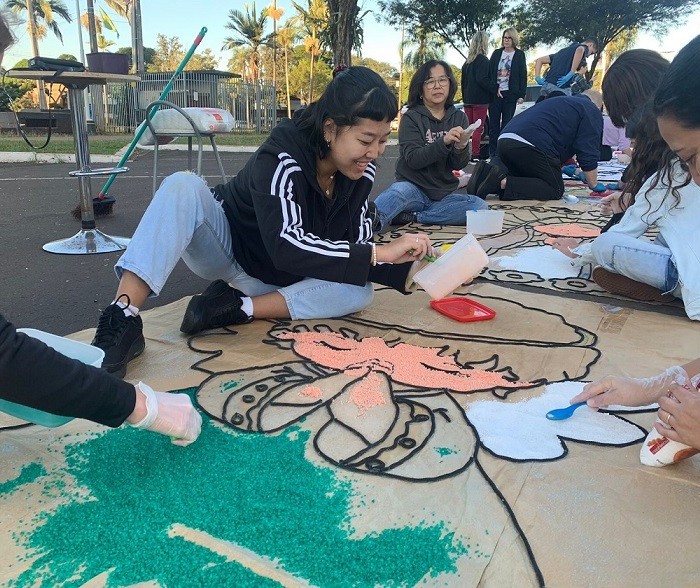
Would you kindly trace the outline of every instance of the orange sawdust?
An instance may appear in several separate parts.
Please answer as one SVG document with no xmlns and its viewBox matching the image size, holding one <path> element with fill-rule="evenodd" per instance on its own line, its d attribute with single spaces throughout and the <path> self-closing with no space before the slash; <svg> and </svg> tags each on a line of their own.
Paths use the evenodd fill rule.
<svg viewBox="0 0 700 588">
<path fill-rule="evenodd" d="M 444 357 L 439 355 L 441 348 L 426 348 L 404 343 L 398 343 L 390 347 L 380 337 L 368 337 L 358 341 L 333 332 L 305 332 L 301 333 L 285 332 L 276 335 L 279 339 L 293 340 L 296 353 L 323 366 L 343 372 L 350 377 L 358 377 L 366 375 L 370 371 L 383 372 L 395 382 L 423 388 L 438 389 L 446 389 L 457 392 L 468 392 L 499 387 L 504 388 L 515 388 L 528 386 L 529 382 L 508 381 L 500 373 L 460 367 L 451 356 Z"/>
<path fill-rule="evenodd" d="M 323 394 L 322 390 L 317 386 L 305 386 L 299 393 L 299 395 L 316 399 L 321 397 Z"/>
<path fill-rule="evenodd" d="M 585 238 L 593 238 L 600 235 L 600 229 L 588 227 L 574 223 L 566 223 L 564 224 L 538 225 L 533 227 L 535 231 L 553 236 Z"/>
<path fill-rule="evenodd" d="M 366 411 L 377 406 L 387 404 L 387 401 L 380 388 L 382 381 L 376 372 L 372 371 L 363 379 L 355 384 L 350 391 L 350 399 L 358 408 L 358 416 L 364 416 Z"/>
</svg>

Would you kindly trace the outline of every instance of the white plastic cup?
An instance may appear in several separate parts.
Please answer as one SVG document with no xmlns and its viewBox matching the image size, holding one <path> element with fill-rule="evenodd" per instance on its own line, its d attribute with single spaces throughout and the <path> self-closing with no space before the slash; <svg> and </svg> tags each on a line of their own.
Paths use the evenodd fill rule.
<svg viewBox="0 0 700 588">
<path fill-rule="evenodd" d="M 435 300 L 444 298 L 448 296 L 464 283 L 470 281 L 481 272 L 483 268 L 487 266 L 489 261 L 486 253 L 472 234 L 468 234 L 459 240 L 449 249 L 438 258 L 435 262 L 429 263 L 414 276 L 414 280 Z"/>
<path fill-rule="evenodd" d="M 16 330 L 43 342 L 65 356 L 95 367 L 101 367 L 105 352 L 99 348 L 76 341 L 31 328 L 21 328 Z M 71 421 L 73 417 L 60 416 L 19 404 L 0 399 L 0 411 L 23 420 L 48 427 L 57 427 Z M 36 367 L 41 370 L 41 365 Z"/>
<path fill-rule="evenodd" d="M 482 210 L 478 211 L 466 211 L 466 228 L 467 232 L 476 235 L 488 235 L 497 234 L 502 232 L 505 211 L 499 210 Z"/>
</svg>

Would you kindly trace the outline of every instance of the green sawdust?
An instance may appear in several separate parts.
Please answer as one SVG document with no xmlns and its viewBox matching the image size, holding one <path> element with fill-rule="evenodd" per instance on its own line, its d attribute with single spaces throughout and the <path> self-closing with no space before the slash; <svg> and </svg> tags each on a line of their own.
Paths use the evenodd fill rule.
<svg viewBox="0 0 700 588">
<path fill-rule="evenodd" d="M 0 494 L 7 494 L 11 493 L 19 487 L 33 482 L 42 476 L 45 476 L 47 472 L 39 463 L 31 463 L 23 467 L 18 477 L 12 479 L 0 484 Z"/>
<path fill-rule="evenodd" d="M 443 457 L 449 455 L 456 454 L 457 452 L 456 450 L 445 447 L 437 447 L 439 448 L 435 448 L 435 450 L 438 454 L 439 456 Z"/>
<path fill-rule="evenodd" d="M 246 568 L 182 538 L 170 538 L 166 532 L 175 522 L 245 548 L 280 564 L 286 572 L 319 586 L 402 586 L 416 584 L 423 576 L 455 571 L 455 559 L 463 554 L 479 557 L 440 525 L 423 525 L 383 531 L 357 540 L 351 539 L 348 518 L 353 496 L 352 483 L 339 480 L 333 467 L 317 467 L 304 457 L 310 433 L 298 429 L 279 436 L 235 433 L 205 421 L 200 439 L 187 449 L 174 446 L 165 438 L 142 431 L 119 429 L 66 447 L 67 471 L 50 472 L 51 477 L 72 476 L 91 498 L 75 500 L 37 517 L 44 523 L 22 536 L 23 543 L 35 559 L 32 566 L 13 582 L 13 586 L 78 586 L 112 567 L 107 586 L 123 586 L 154 579 L 164 586 L 254 586 L 277 585 Z M 61 484 L 52 484 L 52 492 L 59 490 Z M 66 491 L 66 496 L 75 497 L 75 490 Z"/>
</svg>

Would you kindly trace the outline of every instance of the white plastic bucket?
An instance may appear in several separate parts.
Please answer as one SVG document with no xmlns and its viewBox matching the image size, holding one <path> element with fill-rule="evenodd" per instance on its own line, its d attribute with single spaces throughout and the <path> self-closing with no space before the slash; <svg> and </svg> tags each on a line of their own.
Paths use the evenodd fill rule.
<svg viewBox="0 0 700 588">
<path fill-rule="evenodd" d="M 80 361 L 85 364 L 100 367 L 104 358 L 104 351 L 96 347 L 31 328 L 21 328 L 16 330 L 39 340 L 66 356 Z M 55 427 L 65 424 L 74 418 L 56 415 L 22 405 L 0 399 L 0 411 L 21 419 L 48 427 Z"/>
<path fill-rule="evenodd" d="M 472 234 L 467 234 L 458 241 L 434 262 L 429 264 L 416 273 L 414 280 L 435 300 L 447 297 L 455 291 L 462 284 L 469 281 L 479 274 L 483 268 L 488 265 L 488 257 L 476 239 Z"/>
<path fill-rule="evenodd" d="M 479 211 L 466 211 L 466 227 L 467 233 L 478 235 L 486 235 L 497 234 L 502 232 L 504 216 L 504 211 L 500 210 L 483 210 Z"/>
</svg>

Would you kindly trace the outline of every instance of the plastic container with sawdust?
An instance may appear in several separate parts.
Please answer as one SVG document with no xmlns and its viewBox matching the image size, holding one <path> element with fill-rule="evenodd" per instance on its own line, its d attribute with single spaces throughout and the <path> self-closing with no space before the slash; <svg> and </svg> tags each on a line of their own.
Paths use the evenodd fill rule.
<svg viewBox="0 0 700 588">
<path fill-rule="evenodd" d="M 445 298 L 454 292 L 458 287 L 474 278 L 488 265 L 488 257 L 476 239 L 472 234 L 468 234 L 459 240 L 434 262 L 427 265 L 414 275 L 414 280 L 435 300 Z"/>
</svg>

